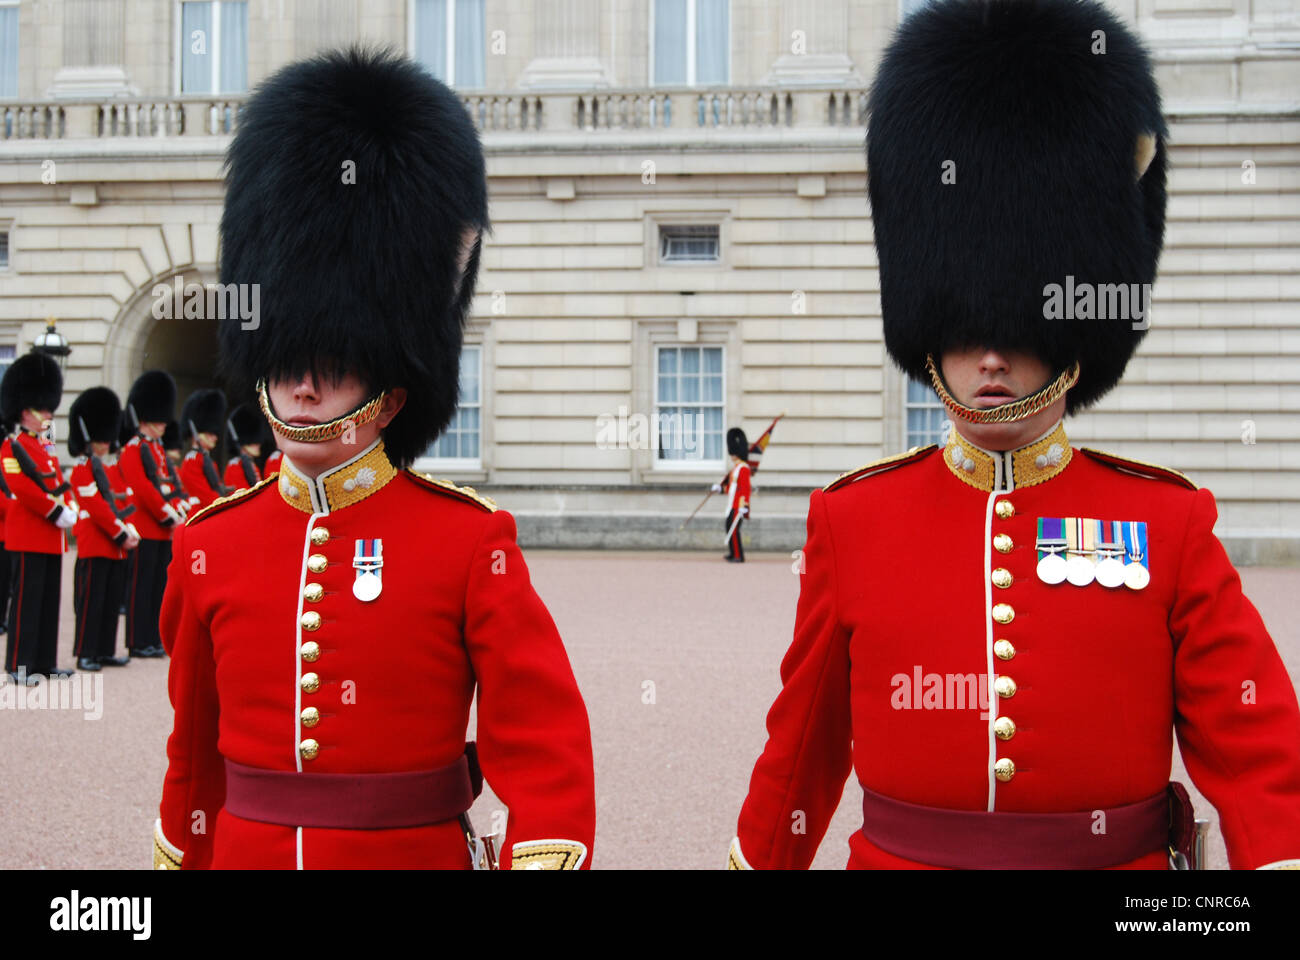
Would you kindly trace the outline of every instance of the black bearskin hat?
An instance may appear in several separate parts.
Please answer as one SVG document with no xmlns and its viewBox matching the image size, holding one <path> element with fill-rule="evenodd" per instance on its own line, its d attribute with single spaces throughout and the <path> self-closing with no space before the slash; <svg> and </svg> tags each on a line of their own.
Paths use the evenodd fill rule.
<svg viewBox="0 0 1300 960">
<path fill-rule="evenodd" d="M 258 408 L 248 404 L 241 404 L 232 410 L 229 418 L 230 430 L 227 435 L 233 432 L 236 442 L 240 446 L 264 442 L 264 433 L 266 429 L 265 419 Z"/>
<path fill-rule="evenodd" d="M 879 264 L 885 343 L 890 354 L 908 375 L 926 382 L 925 356 L 956 348 L 979 346 L 1031 352 L 1060 371 L 1079 361 L 1081 377 L 1067 396 L 1069 413 L 1092 404 L 1118 382 L 1148 323 L 1135 312 L 1147 299 L 1122 311 L 1119 298 L 1153 282 L 1163 241 L 1166 198 L 1166 128 L 1148 54 L 1134 34 L 1096 0 L 936 0 L 902 21 L 882 60 L 870 94 L 867 147 L 868 185 Z M 1049 284 L 1064 292 L 1090 284 L 1097 300 L 1082 311 L 1049 309 Z M 1140 137 L 1156 134 L 1155 154 L 1140 179 L 1136 159 Z M 1108 319 L 1095 319 L 1109 296 Z"/>
<path fill-rule="evenodd" d="M 127 416 L 132 434 L 138 425 L 145 423 L 168 423 L 174 420 L 177 391 L 176 385 L 171 375 L 163 370 L 151 370 L 143 373 L 130 388 L 127 399 Z"/>
<path fill-rule="evenodd" d="M 4 421 L 12 427 L 19 422 L 22 411 L 28 408 L 55 411 L 62 398 L 63 375 L 57 361 L 46 354 L 31 352 L 15 359 L 5 372 L 0 384 L 0 408 Z"/>
<path fill-rule="evenodd" d="M 223 393 L 216 389 L 201 389 L 192 393 L 183 406 L 180 422 L 181 435 L 184 442 L 190 443 L 198 432 L 214 434 L 220 439 L 223 435 L 226 412 L 226 401 Z"/>
<path fill-rule="evenodd" d="M 750 446 L 745 433 L 740 427 L 729 429 L 726 437 L 728 453 L 746 461 L 748 460 Z"/>
<path fill-rule="evenodd" d="M 120 402 L 115 392 L 106 386 L 97 386 L 83 391 L 71 404 L 69 415 L 68 450 L 73 459 L 88 454 L 90 442 L 104 442 L 110 444 L 110 450 L 118 449 L 118 434 L 122 411 Z"/>
<path fill-rule="evenodd" d="M 250 391 L 257 380 L 343 370 L 357 375 L 373 392 L 398 387 L 407 389 L 406 405 L 383 432 L 387 453 L 400 467 L 409 464 L 441 433 L 456 409 L 463 322 L 473 295 L 479 249 L 475 243 L 462 277 L 458 264 L 464 230 L 488 226 L 486 169 L 476 129 L 458 97 L 413 62 L 389 51 L 354 48 L 327 53 L 287 66 L 266 80 L 245 104 L 227 158 L 226 200 L 221 225 L 220 281 L 227 284 L 259 284 L 260 313 L 255 325 L 233 318 L 218 324 L 222 374 L 234 392 Z"/>
</svg>

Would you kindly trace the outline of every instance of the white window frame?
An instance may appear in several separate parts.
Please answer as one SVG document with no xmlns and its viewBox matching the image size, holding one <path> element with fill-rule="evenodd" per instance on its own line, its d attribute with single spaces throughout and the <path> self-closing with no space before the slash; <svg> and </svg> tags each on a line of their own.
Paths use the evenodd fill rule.
<svg viewBox="0 0 1300 960">
<path fill-rule="evenodd" d="M 184 29 L 182 11 L 185 2 L 202 2 L 202 0 L 174 0 L 174 16 L 176 36 L 176 55 L 174 59 L 174 90 L 176 96 L 236 96 L 247 93 L 247 82 L 245 91 L 223 91 L 220 87 L 220 53 L 221 22 L 220 7 L 226 3 L 240 2 L 240 0 L 210 0 L 215 7 L 208 47 L 208 54 L 212 62 L 211 90 L 207 92 L 182 91 L 182 63 L 188 38 L 184 37 Z M 247 8 L 250 0 L 243 0 Z"/>
<path fill-rule="evenodd" d="M 666 341 L 651 344 L 652 374 L 650 404 L 652 413 L 651 418 L 650 456 L 653 472 L 713 472 L 726 470 L 727 392 L 727 344 L 711 342 L 680 342 Z M 659 444 L 660 407 L 658 386 L 659 380 L 659 355 L 663 349 L 718 349 L 721 353 L 721 400 L 718 404 L 702 401 L 690 405 L 679 400 L 667 405 L 679 407 L 691 405 L 701 408 L 719 406 L 722 412 L 723 457 L 717 460 L 695 459 L 663 459 L 658 456 Z"/>
<path fill-rule="evenodd" d="M 701 265 L 701 264 L 716 265 L 722 262 L 722 223 L 690 222 L 680 223 L 663 221 L 658 223 L 657 263 L 666 266 Z M 670 233 L 675 230 L 696 230 L 712 227 L 716 232 L 717 245 L 715 257 L 688 257 L 672 258 L 664 256 L 665 232 Z"/>
<path fill-rule="evenodd" d="M 16 272 L 15 265 L 14 220 L 0 217 L 0 234 L 4 234 L 7 238 L 6 261 L 0 265 L 0 275 L 8 275 Z"/>
<path fill-rule="evenodd" d="M 484 360 L 485 352 L 484 343 L 477 341 L 468 341 L 463 344 L 462 353 L 462 363 L 465 351 L 472 349 L 477 351 L 478 365 L 479 398 L 476 404 L 468 404 L 467 407 L 476 407 L 479 411 L 479 454 L 478 458 L 421 456 L 417 460 L 415 467 L 419 470 L 435 470 L 445 473 L 479 472 L 483 470 L 483 455 L 486 434 L 484 410 L 484 399 L 486 391 L 484 379 Z M 458 400 L 457 412 L 462 408 Z"/>
<path fill-rule="evenodd" d="M 21 93 L 20 89 L 22 77 L 21 72 L 22 32 L 21 27 L 21 10 L 20 12 L 17 49 L 19 55 L 19 59 L 15 66 L 15 82 L 16 92 L 13 100 L 21 99 Z M 16 8 L 20 7 L 20 0 L 0 0 L 0 7 L 12 7 Z M 0 98 L 0 101 L 5 100 L 9 100 L 11 98 Z"/>
<path fill-rule="evenodd" d="M 909 449 L 915 445 L 912 441 L 908 415 L 910 411 L 923 409 L 928 410 L 937 408 L 945 411 L 945 421 L 949 424 L 946 430 L 941 426 L 939 438 L 924 440 L 921 446 L 930 443 L 944 443 L 952 430 L 951 418 L 946 414 L 946 409 L 936 393 L 931 400 L 923 402 L 912 401 L 908 395 L 910 383 L 917 382 L 903 375 L 901 392 L 902 410 L 901 426 L 902 444 L 903 449 Z"/>
<path fill-rule="evenodd" d="M 447 76 L 441 81 L 453 89 L 458 89 L 456 78 L 456 65 L 455 0 L 446 0 L 445 33 Z M 419 64 L 415 47 L 415 0 L 407 0 L 407 51 L 410 58 Z M 484 86 L 464 88 L 470 90 L 485 89 L 487 81 L 487 49 L 483 51 L 484 61 Z M 485 22 L 487 13 L 487 0 L 480 0 L 483 4 Z M 490 36 L 485 33 L 485 40 Z"/>
<path fill-rule="evenodd" d="M 698 86 L 696 75 L 697 46 L 696 27 L 696 0 L 686 0 L 687 70 L 686 86 L 693 87 Z M 657 6 L 656 0 L 649 2 L 649 55 L 648 70 L 651 88 L 660 85 L 655 73 L 656 53 L 655 11 Z M 734 30 L 733 8 L 731 2 L 728 0 L 728 41 L 726 45 L 726 77 L 719 85 L 729 87 L 733 73 L 732 52 L 732 42 Z M 677 84 L 664 84 L 672 87 Z"/>
</svg>

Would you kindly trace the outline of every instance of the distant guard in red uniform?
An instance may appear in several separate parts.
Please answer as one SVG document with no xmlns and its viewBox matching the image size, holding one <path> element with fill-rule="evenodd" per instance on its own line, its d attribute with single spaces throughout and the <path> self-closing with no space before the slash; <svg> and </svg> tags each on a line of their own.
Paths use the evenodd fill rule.
<svg viewBox="0 0 1300 960">
<path fill-rule="evenodd" d="M 138 532 L 128 518 L 136 509 L 127 503 L 124 491 L 115 490 L 104 458 L 116 449 L 122 408 L 116 394 L 108 387 L 94 387 L 82 392 L 70 407 L 68 449 L 76 461 L 70 480 L 81 510 L 74 531 L 78 550 L 74 571 L 74 609 L 75 613 L 74 652 L 79 670 L 96 671 L 105 666 L 124 666 L 128 661 L 115 655 L 117 629 L 126 582 L 127 554 L 139 545 Z"/>
<path fill-rule="evenodd" d="M 1214 531 L 1215 498 L 1174 471 L 1071 445 L 1061 419 L 1091 405 L 1116 384 L 1146 329 L 1145 315 L 1060 313 L 1049 300 L 1053 286 L 1153 283 L 1164 230 L 1166 155 L 1160 102 L 1147 55 L 1133 35 L 1099 3 L 1070 0 L 937 0 L 905 19 L 882 61 L 871 95 L 867 166 L 887 349 L 906 373 L 931 382 L 956 425 L 944 444 L 917 449 L 846 474 L 812 496 L 793 643 L 781 666 L 783 688 L 767 717 L 768 741 L 753 771 L 729 860 L 733 867 L 804 868 L 812 861 L 852 770 L 864 790 L 863 827 L 848 839 L 850 868 L 1160 868 L 1193 860 L 1195 826 L 1183 786 L 1169 784 L 1173 733 L 1193 782 L 1217 808 L 1232 868 L 1300 867 L 1300 713 L 1292 680 Z"/>
<path fill-rule="evenodd" d="M 118 457 L 122 476 L 132 491 L 132 501 L 138 508 L 131 518 L 142 539 L 129 565 L 127 593 L 127 643 L 131 657 L 154 658 L 165 656 L 157 625 L 172 549 L 172 530 L 184 521 L 188 508 L 184 494 L 173 479 L 161 440 L 168 422 L 173 418 L 176 399 L 176 384 L 166 371 L 155 370 L 142 373 L 128 393 L 126 418 L 131 434 Z"/>
<path fill-rule="evenodd" d="M 264 419 L 258 411 L 250 406 L 241 404 L 233 409 L 226 426 L 235 454 L 228 459 L 224 479 L 225 485 L 233 491 L 252 487 L 263 479 L 256 463 L 261 451 L 261 441 L 266 428 Z"/>
<path fill-rule="evenodd" d="M 715 491 L 729 494 L 724 528 L 726 532 L 725 540 L 728 550 L 725 559 L 730 562 L 744 562 L 744 553 L 741 538 L 741 525 L 750 513 L 751 491 L 751 472 L 748 462 L 749 444 L 743 429 L 737 427 L 729 430 L 727 436 L 728 451 L 731 462 L 731 468 L 726 479 L 713 487 Z"/>
<path fill-rule="evenodd" d="M 235 390 L 253 388 L 284 449 L 280 474 L 200 510 L 178 533 L 161 623 L 173 655 L 169 684 L 175 715 L 156 836 L 156 866 L 189 868 L 466 867 L 494 859 L 465 816 L 484 777 L 508 809 L 501 866 L 570 869 L 589 866 L 594 832 L 593 770 L 587 713 L 555 624 L 533 588 L 511 516 L 471 490 L 415 473 L 408 466 L 445 428 L 456 408 L 463 321 L 473 295 L 481 232 L 487 223 L 486 173 L 476 131 L 457 97 L 410 60 L 353 50 L 289 65 L 266 81 L 245 106 L 229 154 L 220 271 L 222 283 L 260 283 L 262 317 L 250 330 L 237 319 L 219 326 L 222 370 Z M 477 748 L 465 740 L 471 704 L 477 695 Z M 356 183 L 339 178 L 338 163 L 356 163 Z"/>
<path fill-rule="evenodd" d="M 37 676 L 66 676 L 74 671 L 56 667 L 62 557 L 67 548 L 66 531 L 75 525 L 79 506 L 66 481 L 47 433 L 62 396 L 62 374 L 57 362 L 45 354 L 29 353 L 12 362 L 0 383 L 0 408 L 6 421 L 19 425 L 16 433 L 0 445 L 0 460 L 7 485 L 15 496 L 6 514 L 6 547 L 10 557 L 12 592 L 8 624 L 5 669 L 17 682 L 32 683 Z"/>
<path fill-rule="evenodd" d="M 226 406 L 224 394 L 217 389 L 202 389 L 192 393 L 184 405 L 180 422 L 183 440 L 191 448 L 186 452 L 179 471 L 180 479 L 195 508 L 206 507 L 219 497 L 232 492 L 223 482 L 212 452 L 217 448 L 224 427 Z"/>
</svg>

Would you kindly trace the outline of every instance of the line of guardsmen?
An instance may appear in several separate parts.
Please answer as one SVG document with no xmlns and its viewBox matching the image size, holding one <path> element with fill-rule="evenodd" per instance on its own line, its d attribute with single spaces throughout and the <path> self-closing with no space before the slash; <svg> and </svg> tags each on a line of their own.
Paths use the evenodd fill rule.
<svg viewBox="0 0 1300 960">
<path fill-rule="evenodd" d="M 250 487 L 278 468 L 278 454 L 269 428 L 255 405 L 239 405 L 228 416 L 225 396 L 217 389 L 198 389 L 187 399 L 178 422 L 175 418 L 177 387 L 171 375 L 161 369 L 144 372 L 130 388 L 125 409 L 112 389 L 101 386 L 82 391 L 69 408 L 67 450 L 75 464 L 65 473 L 56 452 L 52 420 L 62 398 L 62 373 L 56 359 L 34 351 L 11 363 L 0 383 L 0 466 L 0 630 L 6 637 L 4 670 L 15 681 L 33 685 L 40 676 L 67 676 L 74 671 L 57 665 L 62 559 L 69 546 L 68 531 L 75 543 L 73 652 L 78 670 L 93 671 L 165 655 L 158 626 L 173 533 L 191 512 L 237 490 Z M 225 435 L 233 442 L 236 453 L 220 468 L 218 451 Z M 116 656 L 118 620 L 124 613 L 126 657 Z M 263 448 L 271 454 L 258 464 Z"/>
</svg>

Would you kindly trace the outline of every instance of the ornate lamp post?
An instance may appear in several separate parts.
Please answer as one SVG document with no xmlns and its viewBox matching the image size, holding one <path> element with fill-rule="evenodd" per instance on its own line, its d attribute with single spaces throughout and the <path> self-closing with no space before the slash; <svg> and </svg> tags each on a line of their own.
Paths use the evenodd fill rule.
<svg viewBox="0 0 1300 960">
<path fill-rule="evenodd" d="M 51 315 L 47 320 L 46 330 L 35 338 L 31 350 L 36 353 L 43 353 L 56 359 L 59 364 L 61 372 L 65 370 L 67 358 L 71 352 L 71 348 L 67 339 L 55 329 L 56 319 Z"/>
</svg>

